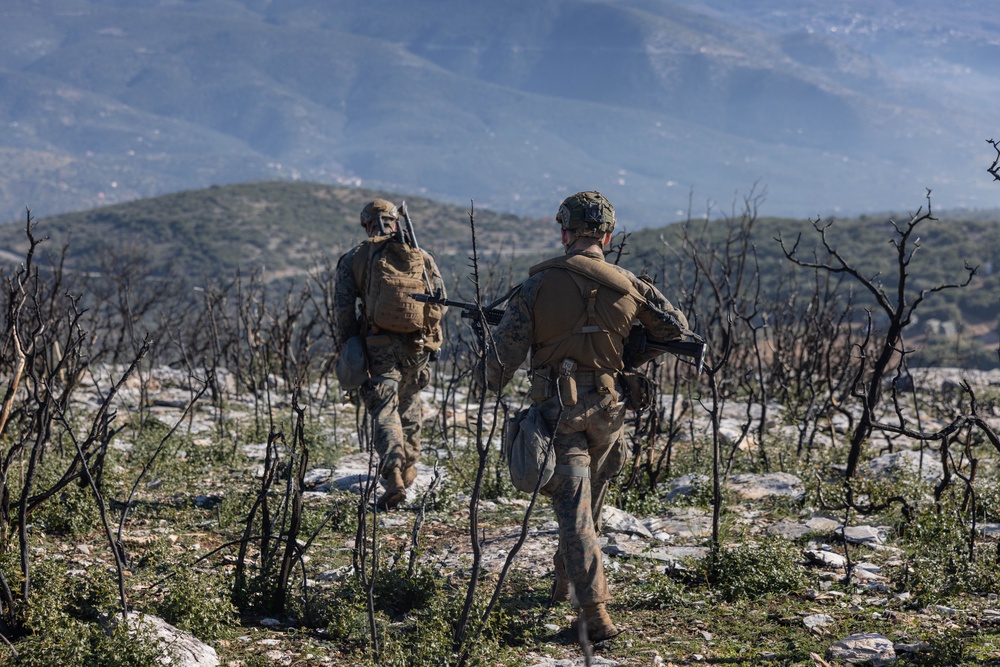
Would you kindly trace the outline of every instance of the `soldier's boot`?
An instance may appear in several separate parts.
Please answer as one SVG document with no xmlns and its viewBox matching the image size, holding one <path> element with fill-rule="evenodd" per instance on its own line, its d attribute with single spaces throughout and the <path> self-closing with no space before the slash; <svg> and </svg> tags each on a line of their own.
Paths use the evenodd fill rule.
<svg viewBox="0 0 1000 667">
<path fill-rule="evenodd" d="M 385 491 L 377 501 L 376 504 L 377 509 L 384 511 L 394 509 L 406 500 L 406 492 L 402 474 L 398 468 L 393 468 L 392 470 L 386 471 L 383 480 Z"/>
<path fill-rule="evenodd" d="M 552 605 L 565 601 L 569 601 L 571 597 L 570 584 L 569 577 L 567 576 L 562 554 L 557 551 L 554 555 L 553 559 L 554 573 L 554 580 L 550 595 L 549 603 Z"/>
<path fill-rule="evenodd" d="M 413 483 L 416 478 L 418 473 L 416 465 L 410 465 L 403 470 L 402 475 L 402 480 L 405 488 L 411 487 Z"/>
<path fill-rule="evenodd" d="M 568 581 L 556 573 L 552 588 L 550 592 L 549 604 L 551 605 L 570 600 L 570 586 Z"/>
<path fill-rule="evenodd" d="M 582 611 L 582 617 L 586 624 L 587 634 L 590 641 L 597 642 L 604 641 L 617 635 L 621 632 L 615 625 L 608 614 L 604 603 L 583 606 Z"/>
</svg>

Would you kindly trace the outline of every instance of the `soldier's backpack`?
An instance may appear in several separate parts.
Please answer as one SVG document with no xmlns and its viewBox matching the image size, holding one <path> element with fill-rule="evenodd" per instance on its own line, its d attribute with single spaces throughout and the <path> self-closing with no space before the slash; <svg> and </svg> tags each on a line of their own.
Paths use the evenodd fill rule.
<svg viewBox="0 0 1000 667">
<path fill-rule="evenodd" d="M 424 304 L 409 296 L 415 293 L 427 293 L 425 257 L 421 251 L 392 237 L 374 237 L 367 242 L 366 250 L 355 264 L 355 278 L 364 295 L 365 316 L 370 326 L 379 331 L 404 334 L 424 332 L 425 348 L 438 349 L 442 342 L 440 332 L 441 307 L 434 304 Z"/>
</svg>

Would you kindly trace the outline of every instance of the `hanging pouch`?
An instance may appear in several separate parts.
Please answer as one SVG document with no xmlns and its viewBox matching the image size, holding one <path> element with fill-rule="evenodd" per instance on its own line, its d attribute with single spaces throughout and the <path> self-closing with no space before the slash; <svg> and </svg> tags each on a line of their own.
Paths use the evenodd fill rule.
<svg viewBox="0 0 1000 667">
<path fill-rule="evenodd" d="M 369 377 L 366 358 L 361 338 L 356 335 L 348 338 L 336 361 L 334 370 L 341 388 L 345 391 L 352 391 L 360 387 Z"/>
<path fill-rule="evenodd" d="M 503 450 L 507 460 L 512 484 L 518 490 L 527 493 L 533 493 L 536 489 L 542 489 L 551 479 L 554 473 L 556 461 L 551 434 L 540 410 L 536 405 L 520 411 L 508 420 Z"/>
</svg>

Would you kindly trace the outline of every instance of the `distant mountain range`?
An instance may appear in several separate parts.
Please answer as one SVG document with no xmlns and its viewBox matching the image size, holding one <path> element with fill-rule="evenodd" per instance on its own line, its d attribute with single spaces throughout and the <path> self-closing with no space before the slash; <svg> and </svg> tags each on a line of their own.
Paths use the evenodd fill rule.
<svg viewBox="0 0 1000 667">
<path fill-rule="evenodd" d="M 1000 16 L 990 2 L 917 0 L 760 0 L 500 0 L 496 2 L 372 0 L 5 0 L 0 9 L 0 159 L 0 220 L 20 220 L 27 206 L 37 217 L 210 185 L 280 179 L 366 187 L 536 217 L 551 216 L 564 195 L 587 188 L 604 191 L 630 227 L 655 226 L 711 211 L 724 213 L 750 192 L 765 192 L 763 214 L 796 217 L 842 215 L 915 209 L 931 187 L 939 209 L 996 208 L 1000 191 L 985 170 L 995 156 L 986 140 L 1000 134 Z"/>
</svg>

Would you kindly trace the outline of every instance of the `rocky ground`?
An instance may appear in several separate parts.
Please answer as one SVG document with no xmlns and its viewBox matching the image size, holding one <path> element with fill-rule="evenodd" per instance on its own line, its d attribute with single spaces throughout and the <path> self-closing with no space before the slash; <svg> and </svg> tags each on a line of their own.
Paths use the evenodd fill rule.
<svg viewBox="0 0 1000 667">
<path fill-rule="evenodd" d="M 900 659 L 916 662 L 941 630 L 975 627 L 989 634 L 1000 628 L 1000 604 L 995 594 L 966 598 L 963 607 L 938 606 L 914 607 L 910 592 L 891 586 L 884 570 L 903 564 L 894 529 L 854 513 L 822 511 L 810 480 L 789 472 L 733 473 L 726 480 L 726 532 L 742 542 L 775 538 L 796 546 L 810 584 L 796 594 L 802 602 L 781 624 L 796 624 L 821 640 L 825 650 L 811 653 L 812 664 L 887 664 Z M 694 471 L 669 480 L 662 492 L 666 502 L 656 514 L 639 515 L 606 506 L 601 541 L 612 587 L 619 576 L 634 579 L 656 572 L 677 575 L 707 555 L 712 529 L 711 508 L 698 501 L 712 482 L 706 474 Z M 468 522 L 469 490 L 448 470 L 458 442 L 445 447 L 426 447 L 417 479 L 402 510 L 374 515 L 381 533 L 395 536 L 405 558 L 417 515 L 423 520 L 419 541 L 420 566 L 460 580 L 470 569 L 473 553 Z M 716 665 L 716 649 L 725 630 L 702 623 L 695 635 L 685 631 L 683 643 L 668 639 L 637 656 L 622 648 L 643 636 L 644 629 L 628 611 L 626 601 L 616 600 L 613 611 L 626 633 L 609 643 L 618 645 L 589 657 L 565 637 L 564 628 L 573 615 L 568 606 L 549 619 L 543 644 L 524 651 L 523 664 L 533 667 L 581 665 L 660 665 L 702 662 Z M 305 504 L 321 504 L 333 494 L 360 493 L 371 480 L 371 457 L 359 449 L 351 404 L 327 404 L 324 420 L 337 413 L 332 432 L 347 445 L 336 448 L 337 457 L 314 463 L 305 476 Z M 515 492 L 511 496 L 480 501 L 478 535 L 486 581 L 494 581 L 521 535 L 520 521 L 531 499 Z M 235 647 L 243 643 L 267 642 L 262 650 L 271 664 L 344 664 L 319 652 L 309 653 L 289 637 L 290 619 L 262 617 L 244 634 L 217 644 L 221 658 L 200 658 L 184 664 L 243 664 Z M 557 538 L 555 519 L 543 498 L 533 509 L 526 540 L 518 552 L 513 568 L 522 577 L 544 583 L 550 579 Z M 907 474 L 933 484 L 942 476 L 942 465 L 932 446 L 896 439 L 892 450 L 867 458 L 864 474 L 888 480 Z M 175 423 L 193 393 L 183 375 L 166 369 L 157 372 L 150 412 L 166 423 Z M 208 443 L 221 417 L 230 423 L 248 419 L 255 413 L 253 401 L 233 398 L 224 415 L 205 407 L 186 417 L 192 446 Z M 760 406 L 728 404 L 721 427 L 727 444 L 750 457 L 760 444 L 746 434 L 746 415 L 761 415 Z M 249 471 L 260 471 L 266 447 L 262 442 L 237 442 L 239 458 Z M 947 388 L 970 374 L 923 370 L 919 381 Z M 333 585 L 350 571 L 343 565 L 311 574 L 310 584 L 320 588 Z M 209 487 L 192 500 L 197 504 L 215 504 L 233 489 Z M 784 428 L 779 407 L 770 405 L 768 433 L 779 439 Z M 132 384 L 120 396 L 121 407 L 132 410 L 139 400 L 138 387 Z M 986 523 L 976 526 L 982 540 L 1000 538 L 1000 524 Z M 789 664 L 766 650 L 758 652 L 752 664 Z M 1000 384 L 1000 378 L 984 374 L 973 376 L 974 387 L 986 388 Z M 428 415 L 436 414 L 434 391 L 423 395 Z M 844 438 L 844 424 L 835 423 L 824 438 Z M 355 547 L 349 535 L 338 547 L 346 555 Z M 74 557 L 93 565 L 93 560 L 77 546 Z M 126 453 L 131 444 L 122 436 L 114 445 Z M 154 494 L 159 488 L 156 478 L 147 481 L 147 493 Z M 130 539 L 142 537 L 142 529 L 135 529 Z M 857 619 L 869 618 L 868 629 Z M 695 610 L 706 603 L 693 600 Z M 191 549 L 191 538 L 180 538 Z"/>
</svg>

